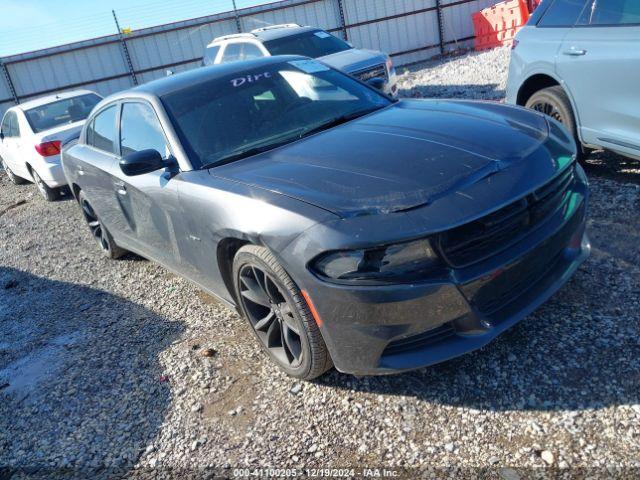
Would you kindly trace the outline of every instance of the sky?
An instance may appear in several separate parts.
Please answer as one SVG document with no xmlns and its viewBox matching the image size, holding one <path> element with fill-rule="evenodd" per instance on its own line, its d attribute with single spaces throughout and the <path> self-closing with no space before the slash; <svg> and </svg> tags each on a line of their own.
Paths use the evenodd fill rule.
<svg viewBox="0 0 640 480">
<path fill-rule="evenodd" d="M 117 32 L 111 10 L 115 10 L 121 27 L 136 29 L 232 10 L 232 0 L 0 0 L 0 57 L 54 46 L 101 36 L 113 34 Z M 269 0 L 236 0 L 237 7 L 240 8 L 261 3 L 268 3 Z"/>
</svg>

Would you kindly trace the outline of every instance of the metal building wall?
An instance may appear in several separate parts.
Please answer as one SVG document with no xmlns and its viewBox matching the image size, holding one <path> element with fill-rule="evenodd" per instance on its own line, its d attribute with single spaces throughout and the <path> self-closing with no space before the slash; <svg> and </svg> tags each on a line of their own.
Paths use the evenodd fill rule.
<svg viewBox="0 0 640 480">
<path fill-rule="evenodd" d="M 239 10 L 238 17 L 242 31 L 247 31 L 267 25 L 283 23 L 294 23 L 319 26 L 339 36 L 345 36 L 357 47 L 381 50 L 393 55 L 396 65 L 403 65 L 428 59 L 446 50 L 469 46 L 473 33 L 471 13 L 492 4 L 494 0 L 283 0 Z M 125 59 L 119 36 L 113 35 L 4 58 L 2 60 L 10 76 L 17 95 L 21 101 L 52 93 L 79 88 L 91 89 L 105 95 L 134 86 L 134 78 Z M 166 75 L 168 69 L 178 72 L 199 66 L 204 48 L 216 36 L 237 32 L 236 16 L 232 11 L 219 14 L 138 30 L 124 37 L 137 82 L 143 83 Z M 4 75 L 0 74 L 0 115 L 15 102 Z"/>
<path fill-rule="evenodd" d="M 6 110 L 15 104 L 13 97 L 8 84 L 5 78 L 2 70 L 2 66 L 0 66 L 0 84 L 0 116 L 2 116 Z"/>
<path fill-rule="evenodd" d="M 383 0 L 345 0 L 345 17 L 349 39 L 353 44 L 360 47 L 383 51 L 393 54 L 395 64 L 400 65 L 416 62 L 430 58 L 439 53 L 439 35 L 436 6 L 436 0 L 396 0 L 391 2 Z"/>
<path fill-rule="evenodd" d="M 461 2 L 454 0 L 442 0 L 443 29 L 445 43 L 451 46 L 463 48 L 472 46 L 474 32 L 472 20 L 472 13 L 473 13 L 495 4 L 495 0 L 474 0 L 466 2 Z"/>
</svg>

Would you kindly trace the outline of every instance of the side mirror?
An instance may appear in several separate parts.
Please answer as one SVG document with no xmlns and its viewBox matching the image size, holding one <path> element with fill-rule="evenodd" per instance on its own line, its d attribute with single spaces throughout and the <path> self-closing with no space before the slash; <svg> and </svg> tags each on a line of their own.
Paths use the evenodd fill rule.
<svg viewBox="0 0 640 480">
<path fill-rule="evenodd" d="M 144 174 L 159 170 L 167 166 L 167 162 L 163 159 L 161 154 L 157 151 L 152 149 L 148 149 L 132 153 L 125 156 L 119 162 L 120 167 L 124 174 L 128 176 L 135 176 Z"/>
<path fill-rule="evenodd" d="M 384 78 L 376 77 L 367 81 L 368 85 L 369 85 L 379 90 L 383 90 L 387 81 Z"/>
</svg>

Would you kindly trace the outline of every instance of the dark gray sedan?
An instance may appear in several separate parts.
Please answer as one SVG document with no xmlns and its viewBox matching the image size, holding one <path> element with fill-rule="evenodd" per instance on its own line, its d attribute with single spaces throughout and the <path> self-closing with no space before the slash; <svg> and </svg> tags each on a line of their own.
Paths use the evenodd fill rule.
<svg viewBox="0 0 640 480">
<path fill-rule="evenodd" d="M 323 64 L 300 57 L 275 57 L 199 69 L 159 80 L 105 99 L 94 109 L 77 143 L 63 152 L 64 171 L 93 234 L 104 253 L 115 259 L 129 251 L 157 261 L 239 310 L 271 358 L 290 375 L 310 380 L 335 365 L 338 370 L 358 374 L 389 373 L 427 366 L 479 348 L 520 320 L 556 292 L 588 256 L 590 246 L 584 231 L 588 192 L 584 171 L 575 163 L 576 145 L 560 124 L 535 112 L 498 104 L 455 101 L 395 101 L 370 87 Z"/>
</svg>

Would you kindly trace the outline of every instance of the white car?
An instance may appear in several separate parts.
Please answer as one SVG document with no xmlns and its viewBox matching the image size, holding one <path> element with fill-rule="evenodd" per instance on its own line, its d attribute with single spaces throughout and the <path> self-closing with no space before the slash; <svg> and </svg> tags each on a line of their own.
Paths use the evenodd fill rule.
<svg viewBox="0 0 640 480">
<path fill-rule="evenodd" d="M 2 120 L 0 131 L 0 161 L 10 180 L 17 185 L 32 180 L 46 200 L 52 201 L 60 197 L 61 189 L 67 185 L 60 162 L 61 145 L 71 138 L 77 137 L 86 119 L 93 108 L 102 98 L 94 92 L 86 90 L 77 90 L 40 98 L 20 104 L 7 110 Z"/>
<path fill-rule="evenodd" d="M 247 33 L 228 35 L 214 39 L 206 48 L 203 60 L 204 66 L 278 55 L 298 55 L 317 59 L 328 65 L 347 73 L 391 96 L 396 96 L 398 92 L 396 71 L 390 56 L 382 52 L 355 48 L 350 44 L 319 28 L 294 24 L 283 24 L 260 28 Z"/>
</svg>

